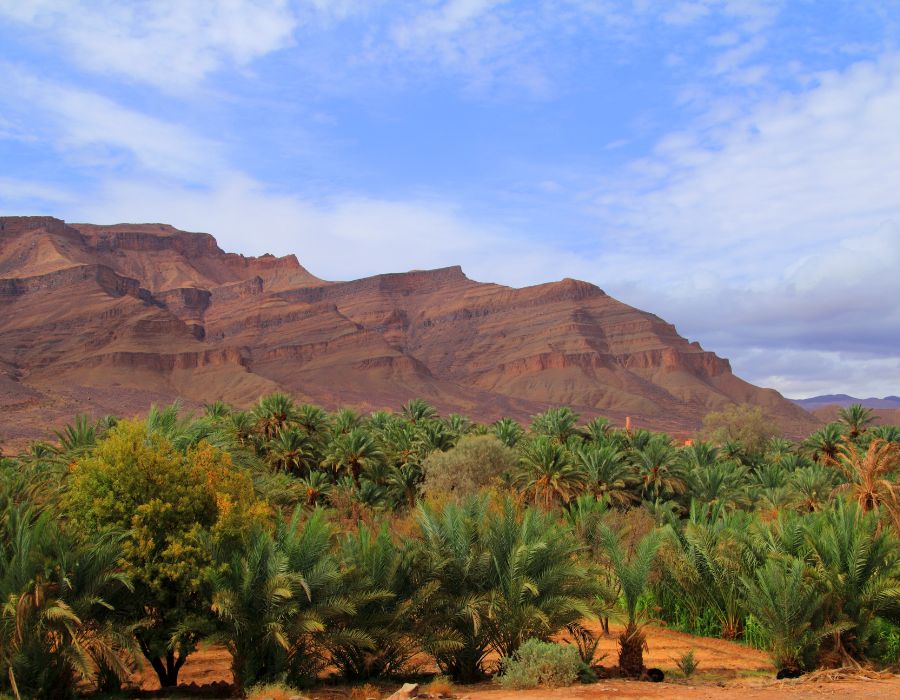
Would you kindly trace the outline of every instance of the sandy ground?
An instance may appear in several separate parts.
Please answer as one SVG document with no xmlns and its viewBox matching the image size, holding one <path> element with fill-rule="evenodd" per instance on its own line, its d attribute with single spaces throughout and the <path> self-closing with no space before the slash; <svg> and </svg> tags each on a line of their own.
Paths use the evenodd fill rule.
<svg viewBox="0 0 900 700">
<path fill-rule="evenodd" d="M 472 700 L 509 700 L 513 698 L 527 700 L 578 698 L 593 700 L 604 698 L 664 698 L 668 700 L 699 700 L 716 699 L 767 700 L 784 697 L 802 700 L 821 697 L 891 699 L 900 698 L 900 676 L 879 680 L 856 679 L 832 681 L 807 679 L 776 681 L 768 656 L 763 652 L 719 639 L 691 636 L 663 628 L 651 627 L 648 631 L 649 652 L 645 654 L 645 664 L 663 669 L 667 675 L 666 682 L 660 684 L 619 680 L 604 680 L 592 685 L 577 685 L 569 688 L 511 691 L 500 689 L 495 683 L 456 687 L 457 698 L 467 696 Z M 224 647 L 210 647 L 201 649 L 190 657 L 181 671 L 181 684 L 204 684 L 222 680 L 231 681 L 230 658 Z M 675 660 L 692 648 L 699 664 L 696 674 L 689 682 L 678 677 Z M 330 700 L 350 697 L 350 688 L 321 686 L 306 693 L 306 697 Z M 609 654 L 599 662 L 608 667 L 616 664 L 616 627 L 611 635 L 601 640 L 598 656 Z M 151 669 L 146 669 L 140 681 L 142 689 L 151 690 L 159 687 Z M 378 684 L 385 698 L 400 684 Z"/>
</svg>

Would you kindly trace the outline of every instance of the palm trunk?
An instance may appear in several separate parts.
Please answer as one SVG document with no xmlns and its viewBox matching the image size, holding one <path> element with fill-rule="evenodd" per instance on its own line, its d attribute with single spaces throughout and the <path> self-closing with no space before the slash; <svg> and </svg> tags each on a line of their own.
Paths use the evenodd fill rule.
<svg viewBox="0 0 900 700">
<path fill-rule="evenodd" d="M 639 677 L 644 670 L 643 655 L 645 640 L 643 632 L 634 622 L 629 622 L 619 639 L 619 669 L 626 677 Z"/>
</svg>

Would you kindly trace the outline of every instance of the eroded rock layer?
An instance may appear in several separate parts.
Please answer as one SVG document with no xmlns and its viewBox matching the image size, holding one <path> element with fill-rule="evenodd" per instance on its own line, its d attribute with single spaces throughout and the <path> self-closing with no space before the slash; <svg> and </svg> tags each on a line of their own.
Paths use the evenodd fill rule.
<svg viewBox="0 0 900 700">
<path fill-rule="evenodd" d="M 349 404 L 365 410 L 396 408 L 412 397 L 422 397 L 446 412 L 458 411 L 486 421 L 507 415 L 523 419 L 551 405 L 566 404 L 586 415 L 605 414 L 620 423 L 629 414 L 637 425 L 683 433 L 696 429 L 705 413 L 733 402 L 761 405 L 792 433 L 802 433 L 814 425 L 810 415 L 771 390 L 758 388 L 734 376 L 727 361 L 680 337 L 671 323 L 617 301 L 592 284 L 571 279 L 519 289 L 470 281 L 459 267 L 383 275 L 347 282 L 325 282 L 306 271 L 294 256 L 247 257 L 223 252 L 209 234 L 183 232 L 163 224 L 99 226 L 67 223 L 48 217 L 0 217 L 0 436 L 13 440 L 43 436 L 46 426 L 62 423 L 76 413 L 129 415 L 177 398 L 190 405 L 218 399 L 248 407 L 262 394 L 278 390 L 330 407 Z"/>
</svg>

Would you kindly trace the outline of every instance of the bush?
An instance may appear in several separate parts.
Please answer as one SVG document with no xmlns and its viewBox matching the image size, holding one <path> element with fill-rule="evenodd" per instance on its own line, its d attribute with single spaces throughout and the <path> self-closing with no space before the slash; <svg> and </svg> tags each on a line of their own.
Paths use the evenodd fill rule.
<svg viewBox="0 0 900 700">
<path fill-rule="evenodd" d="M 505 657 L 501 660 L 502 674 L 499 679 L 501 685 L 506 688 L 520 689 L 534 687 L 541 685 L 547 687 L 570 686 L 578 679 L 582 664 L 577 648 L 572 645 L 561 645 L 532 638 L 526 641 L 512 657 Z"/>
<path fill-rule="evenodd" d="M 258 685 L 251 687 L 246 690 L 246 696 L 247 700 L 287 700 L 293 697 L 301 696 L 300 691 L 283 684 L 266 684 L 264 685 Z"/>
<path fill-rule="evenodd" d="M 685 678 L 691 677 L 696 670 L 698 665 L 693 648 L 680 657 L 676 662 L 679 669 Z"/>
<path fill-rule="evenodd" d="M 467 436 L 462 438 L 454 448 L 446 452 L 435 451 L 424 461 L 423 468 L 425 474 L 424 489 L 426 493 L 442 492 L 464 497 L 477 494 L 483 486 L 487 486 L 507 472 L 511 472 L 518 465 L 515 451 L 505 446 L 495 436 Z"/>
</svg>

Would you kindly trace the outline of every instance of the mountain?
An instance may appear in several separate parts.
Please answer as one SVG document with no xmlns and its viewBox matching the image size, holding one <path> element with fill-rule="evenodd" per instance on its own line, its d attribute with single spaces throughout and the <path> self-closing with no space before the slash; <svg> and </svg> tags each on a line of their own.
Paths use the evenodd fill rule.
<svg viewBox="0 0 900 700">
<path fill-rule="evenodd" d="M 629 415 L 638 426 L 684 433 L 696 429 L 707 412 L 735 402 L 760 405 L 793 434 L 805 433 L 816 425 L 809 415 L 773 390 L 757 388 L 733 375 L 728 361 L 679 336 L 674 327 L 656 316 L 617 301 L 592 284 L 571 279 L 519 289 L 469 280 L 459 267 L 381 275 L 347 282 L 323 281 L 304 269 L 295 257 L 247 257 L 222 251 L 210 234 L 183 232 L 164 224 L 74 225 L 50 217 L 1 217 L 0 234 L 0 435 L 11 441 L 44 436 L 45 426 L 62 424 L 76 413 L 130 415 L 179 397 L 190 408 L 215 399 L 249 407 L 260 395 L 278 390 L 327 406 L 352 405 L 364 410 L 396 408 L 412 397 L 422 397 L 445 412 L 460 411 L 485 421 L 508 415 L 523 419 L 552 405 L 567 404 L 586 416 L 603 414 L 620 423 Z"/>
<path fill-rule="evenodd" d="M 867 408 L 878 409 L 900 409 L 900 396 L 887 396 L 883 398 L 857 398 L 844 394 L 830 394 L 801 399 L 788 399 L 795 404 L 811 411 L 828 406 L 846 407 L 855 404 L 860 404 Z"/>
</svg>

